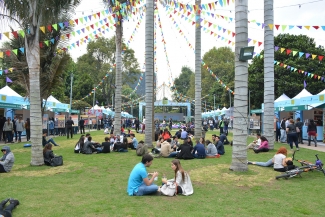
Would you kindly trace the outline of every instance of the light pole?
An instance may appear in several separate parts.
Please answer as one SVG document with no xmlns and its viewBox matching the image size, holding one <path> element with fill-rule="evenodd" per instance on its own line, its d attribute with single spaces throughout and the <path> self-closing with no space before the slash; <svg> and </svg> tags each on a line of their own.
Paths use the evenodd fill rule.
<svg viewBox="0 0 325 217">
<path fill-rule="evenodd" d="M 215 93 L 214 95 L 214 111 L 215 109 Z"/>
<path fill-rule="evenodd" d="M 229 108 L 231 108 L 231 94 L 229 90 L 228 92 L 229 94 L 230 106 Z"/>
<path fill-rule="evenodd" d="M 72 89 L 73 81 L 73 73 L 71 73 L 70 76 L 71 80 L 70 85 L 70 112 L 69 112 L 71 115 L 72 105 L 72 93 L 73 87 Z"/>
</svg>

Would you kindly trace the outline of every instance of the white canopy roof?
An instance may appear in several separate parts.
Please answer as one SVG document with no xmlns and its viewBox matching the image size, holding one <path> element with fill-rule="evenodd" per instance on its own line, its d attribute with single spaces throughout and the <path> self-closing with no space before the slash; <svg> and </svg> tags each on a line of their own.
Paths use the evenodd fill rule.
<svg viewBox="0 0 325 217">
<path fill-rule="evenodd" d="M 223 107 L 221 111 L 225 111 L 228 110 L 226 107 Z"/>
<path fill-rule="evenodd" d="M 0 90 L 0 94 L 6 95 L 9 96 L 23 97 L 20 95 L 8 86 L 7 85 L 1 89 Z"/>
<path fill-rule="evenodd" d="M 290 98 L 286 95 L 284 93 L 274 101 L 277 102 L 286 100 L 290 100 Z"/>
<path fill-rule="evenodd" d="M 47 101 L 51 102 L 60 103 L 62 103 L 56 99 L 56 98 L 51 95 L 47 98 Z"/>
<path fill-rule="evenodd" d="M 94 110 L 92 109 L 97 110 L 101 110 L 101 106 L 100 108 L 97 104 L 95 106 L 90 109 L 90 110 Z"/>
<path fill-rule="evenodd" d="M 302 97 L 312 96 L 312 94 L 305 89 L 304 88 L 301 92 L 294 97 L 292 98 L 295 99 L 300 99 Z"/>
</svg>

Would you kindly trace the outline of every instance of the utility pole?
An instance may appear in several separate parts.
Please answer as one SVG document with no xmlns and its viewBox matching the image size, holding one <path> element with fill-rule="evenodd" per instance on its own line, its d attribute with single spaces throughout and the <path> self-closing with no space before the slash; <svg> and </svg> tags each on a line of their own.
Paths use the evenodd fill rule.
<svg viewBox="0 0 325 217">
<path fill-rule="evenodd" d="M 230 107 L 228 108 L 231 108 L 231 95 L 230 91 L 228 91 L 230 103 Z"/>
<path fill-rule="evenodd" d="M 214 111 L 215 109 L 215 93 L 214 95 Z"/>
<path fill-rule="evenodd" d="M 95 91 L 96 93 L 95 84 L 94 87 L 94 91 L 93 104 L 93 109 L 94 111 L 95 101 Z"/>
<path fill-rule="evenodd" d="M 71 73 L 70 78 L 71 78 L 70 89 L 70 110 L 69 114 L 71 114 L 72 104 L 72 94 L 73 86 L 72 88 L 73 82 L 73 73 Z"/>
</svg>

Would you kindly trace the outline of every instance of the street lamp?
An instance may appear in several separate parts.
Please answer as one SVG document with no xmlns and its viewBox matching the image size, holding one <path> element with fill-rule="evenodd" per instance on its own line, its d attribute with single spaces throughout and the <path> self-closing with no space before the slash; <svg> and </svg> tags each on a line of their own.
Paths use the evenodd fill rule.
<svg viewBox="0 0 325 217">
<path fill-rule="evenodd" d="M 246 61 L 251 59 L 253 58 L 254 50 L 254 46 L 250 46 L 248 47 L 244 47 L 240 49 L 239 60 L 239 61 L 246 62 Z"/>
<path fill-rule="evenodd" d="M 70 112 L 68 113 L 71 113 L 72 105 L 72 91 L 73 77 L 73 73 L 71 73 L 70 76 L 71 80 L 70 87 Z"/>
</svg>

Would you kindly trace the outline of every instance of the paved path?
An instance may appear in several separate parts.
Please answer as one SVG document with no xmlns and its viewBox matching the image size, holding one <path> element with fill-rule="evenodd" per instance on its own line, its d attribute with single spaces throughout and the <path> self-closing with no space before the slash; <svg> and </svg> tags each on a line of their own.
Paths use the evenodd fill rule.
<svg viewBox="0 0 325 217">
<path fill-rule="evenodd" d="M 325 152 L 325 144 L 321 142 L 317 142 L 317 147 L 315 147 L 313 142 L 311 142 L 311 146 L 308 146 L 308 141 L 305 141 L 304 144 L 299 144 L 300 149 L 301 148 L 304 148 L 312 150 L 316 150 L 318 151 Z"/>
</svg>

